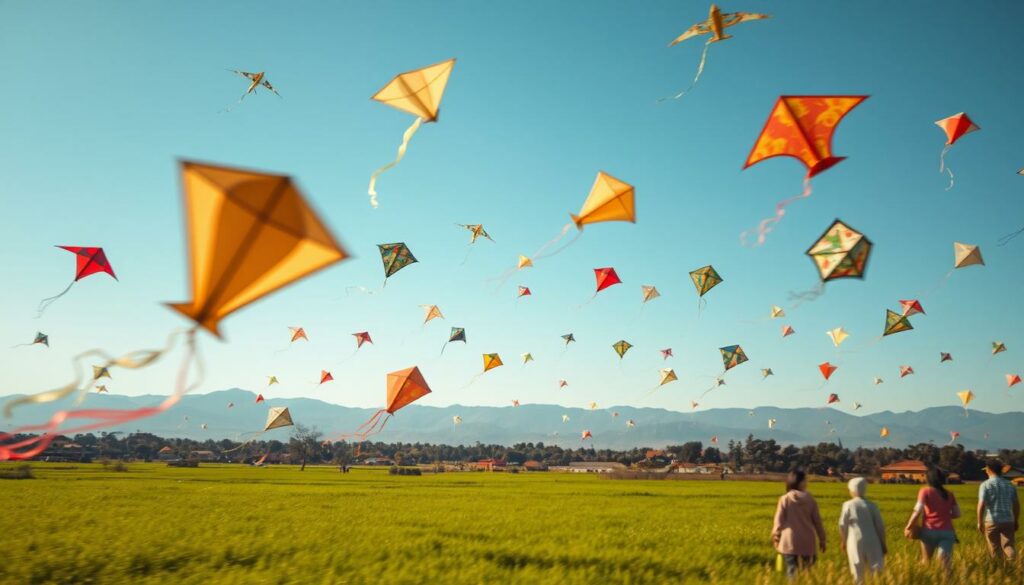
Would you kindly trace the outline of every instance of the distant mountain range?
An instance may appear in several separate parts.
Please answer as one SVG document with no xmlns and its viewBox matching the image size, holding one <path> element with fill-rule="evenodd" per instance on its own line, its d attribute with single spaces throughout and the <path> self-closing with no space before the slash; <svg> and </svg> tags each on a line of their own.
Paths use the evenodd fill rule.
<svg viewBox="0 0 1024 585">
<path fill-rule="evenodd" d="M 723 449 L 730 439 L 743 440 L 750 434 L 760 438 L 773 438 L 780 443 L 801 445 L 840 441 L 847 447 L 905 446 L 930 441 L 940 445 L 950 442 L 950 431 L 960 432 L 958 442 L 971 449 L 1024 448 L 1024 412 L 994 414 L 971 410 L 969 416 L 958 407 L 936 407 L 914 412 L 882 412 L 858 417 L 832 409 L 758 407 L 753 409 L 714 409 L 689 413 L 660 409 L 623 406 L 592 410 L 539 404 L 525 404 L 519 407 L 461 406 L 435 407 L 411 405 L 400 410 L 376 440 L 452 444 L 511 444 L 525 442 L 552 444 L 568 447 L 592 444 L 596 448 L 662 447 L 694 440 L 706 443 L 715 435 Z M 233 389 L 185 396 L 171 411 L 109 430 L 150 432 L 165 437 L 232 439 L 263 430 L 269 406 L 288 406 L 294 421 L 318 429 L 328 435 L 353 431 L 374 413 L 374 409 L 352 408 L 307 398 L 271 398 L 257 405 L 255 392 Z M 80 408 L 132 409 L 156 404 L 164 397 L 149 395 L 135 397 L 93 393 L 87 396 Z M 52 404 L 20 406 L 10 419 L 0 419 L 0 430 L 8 431 L 26 424 L 36 424 L 49 418 L 57 410 Z M 267 432 L 262 438 L 287 440 L 290 427 Z M 581 431 L 590 430 L 594 439 L 581 442 Z M 883 426 L 891 431 L 885 440 L 878 433 Z M 768 419 L 777 419 L 775 429 L 768 429 Z M 627 420 L 635 421 L 635 427 L 627 428 Z M 461 424 L 454 425 L 454 417 L 461 417 Z"/>
</svg>

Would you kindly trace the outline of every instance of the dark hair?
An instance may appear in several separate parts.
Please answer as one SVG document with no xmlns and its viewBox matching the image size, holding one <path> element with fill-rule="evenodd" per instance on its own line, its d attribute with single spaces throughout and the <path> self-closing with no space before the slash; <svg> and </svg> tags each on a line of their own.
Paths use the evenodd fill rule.
<svg viewBox="0 0 1024 585">
<path fill-rule="evenodd" d="M 944 484 L 946 479 L 945 474 L 942 470 L 931 465 L 926 473 L 927 483 L 930 487 L 939 491 L 944 500 L 949 500 L 949 492 L 945 489 Z"/>
<path fill-rule="evenodd" d="M 798 490 L 801 483 L 805 482 L 806 474 L 802 468 L 797 467 L 790 471 L 787 476 L 786 483 L 786 487 L 787 491 Z"/>
<path fill-rule="evenodd" d="M 1000 460 L 996 459 L 989 459 L 984 466 L 996 476 L 1001 476 L 1003 472 L 1003 464 Z"/>
</svg>

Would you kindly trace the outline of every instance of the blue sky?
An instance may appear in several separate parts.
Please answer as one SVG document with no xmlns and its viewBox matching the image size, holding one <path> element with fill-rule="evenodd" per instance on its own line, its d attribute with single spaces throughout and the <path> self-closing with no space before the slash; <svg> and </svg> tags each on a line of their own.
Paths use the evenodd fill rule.
<svg viewBox="0 0 1024 585">
<path fill-rule="evenodd" d="M 68 381 L 70 355 L 93 346 L 119 352 L 159 345 L 183 320 L 159 304 L 188 298 L 177 159 L 188 158 L 291 174 L 354 258 L 232 315 L 222 326 L 227 342 L 201 338 L 208 374 L 201 392 L 237 386 L 276 396 L 311 396 L 346 405 L 381 406 L 386 372 L 418 364 L 435 391 L 422 403 L 508 405 L 512 399 L 577 406 L 627 404 L 687 410 L 721 370 L 718 346 L 741 343 L 751 360 L 728 373 L 727 384 L 700 401 L 704 406 L 822 406 L 829 391 L 869 412 L 957 404 L 956 391 L 971 388 L 982 411 L 1020 410 L 1023 389 L 1005 390 L 1004 374 L 1023 371 L 1021 240 L 999 248 L 997 237 L 1024 224 L 1024 119 L 1020 114 L 1021 3 L 996 1 L 977 11 L 964 3 L 745 2 L 722 9 L 769 12 L 775 18 L 732 28 L 734 39 L 712 46 L 701 83 L 681 101 L 656 102 L 688 85 L 700 57 L 700 39 L 666 49 L 667 42 L 707 15 L 706 3 L 659 2 L 176 2 L 0 2 L 0 72 L 4 81 L 0 119 L 0 236 L 4 244 L 5 286 L 0 287 L 1 344 L 29 342 L 37 329 L 50 334 L 52 346 L 0 350 L 2 394 L 36 392 Z M 741 172 L 742 165 L 778 94 L 871 94 L 839 125 L 832 147 L 848 159 L 814 179 L 814 196 L 794 205 L 763 248 L 742 248 L 737 235 L 771 213 L 774 202 L 799 192 L 804 169 L 794 159 L 774 158 Z M 367 99 L 396 73 L 457 57 L 438 123 L 425 126 L 414 138 L 405 161 L 379 181 L 381 208 L 372 211 L 365 192 L 370 172 L 390 159 L 412 117 Z M 636 186 L 638 223 L 591 225 L 572 248 L 514 276 L 498 289 L 489 280 L 555 235 L 582 203 L 599 169 Z M 816 284 L 816 271 L 803 252 L 837 216 L 876 243 L 866 280 L 831 283 L 825 296 L 772 322 L 768 308 Z M 90 276 L 36 320 L 37 300 L 60 291 L 73 273 L 73 258 L 53 244 L 104 246 L 121 280 Z M 958 176 L 952 191 L 937 170 L 944 137 L 933 121 L 965 110 L 983 129 L 959 142 L 946 159 Z M 396 275 L 380 295 L 346 294 L 346 286 L 380 287 L 382 273 L 376 243 L 405 241 L 421 261 Z M 143 372 L 115 373 L 109 391 L 123 394 L 168 393 L 176 357 Z M 912 331 L 878 341 L 886 309 L 917 296 L 925 306 Z M 283 98 L 261 92 L 226 114 L 246 84 L 225 69 L 264 70 Z M 688 271 L 712 263 L 725 279 L 700 311 Z M 987 264 L 951 273 L 953 240 L 980 245 Z M 593 299 L 593 267 L 615 266 L 624 282 Z M 496 241 L 468 246 L 468 234 L 454 223 L 483 223 Z M 499 352 L 507 364 L 474 380 L 485 352 Z M 466 327 L 469 341 L 439 352 L 451 326 Z M 661 367 L 674 367 L 680 379 L 650 395 Z M 446 318 L 422 326 L 421 304 L 439 304 Z M 837 352 L 824 332 L 839 325 L 852 335 Z M 311 342 L 288 347 L 289 325 L 305 326 Z M 369 330 L 377 342 L 355 354 L 352 332 Z M 641 284 L 656 284 L 663 296 L 641 309 Z M 824 388 L 816 366 L 827 359 L 841 367 Z M 621 338 L 635 345 L 621 363 L 610 347 Z M 320 369 L 332 370 L 337 381 L 317 388 Z M 534 296 L 515 302 L 517 284 L 531 286 Z M 560 335 L 573 331 L 579 342 L 564 350 Z M 1009 352 L 990 356 L 993 340 L 1005 341 Z M 900 364 L 913 365 L 916 375 L 898 380 Z M 786 322 L 798 332 L 783 341 L 778 330 Z M 271 373 L 283 383 L 268 390 L 262 385 Z M 661 362 L 662 347 L 673 347 L 676 358 Z M 939 365 L 939 351 L 951 352 L 955 361 Z M 522 366 L 521 352 L 532 352 L 537 361 Z M 777 374 L 762 382 L 762 366 Z"/>
</svg>

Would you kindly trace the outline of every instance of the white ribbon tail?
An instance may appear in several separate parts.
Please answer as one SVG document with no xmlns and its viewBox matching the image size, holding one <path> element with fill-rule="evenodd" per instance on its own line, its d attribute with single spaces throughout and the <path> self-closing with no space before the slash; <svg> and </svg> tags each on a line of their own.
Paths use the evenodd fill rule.
<svg viewBox="0 0 1024 585">
<path fill-rule="evenodd" d="M 370 197 L 370 203 L 373 208 L 378 208 L 377 194 L 375 187 L 378 177 L 384 172 L 394 167 L 403 159 L 412 136 L 416 133 L 423 121 L 422 118 L 417 118 L 409 128 L 404 132 L 402 141 L 398 149 L 396 158 L 391 162 L 375 170 L 371 176 L 368 189 L 368 193 Z"/>
</svg>

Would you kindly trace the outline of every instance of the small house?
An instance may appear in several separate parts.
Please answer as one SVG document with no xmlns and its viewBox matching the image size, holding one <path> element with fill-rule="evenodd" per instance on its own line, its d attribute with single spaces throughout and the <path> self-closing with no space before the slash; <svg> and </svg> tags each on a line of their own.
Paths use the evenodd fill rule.
<svg viewBox="0 0 1024 585">
<path fill-rule="evenodd" d="M 883 482 L 899 483 L 926 483 L 927 466 L 923 462 L 915 460 L 903 460 L 880 468 L 881 478 Z"/>
</svg>

